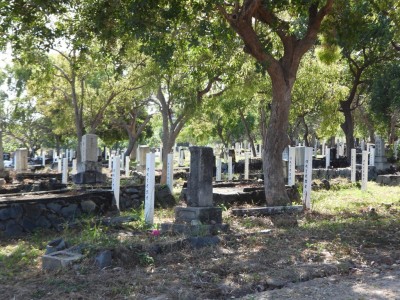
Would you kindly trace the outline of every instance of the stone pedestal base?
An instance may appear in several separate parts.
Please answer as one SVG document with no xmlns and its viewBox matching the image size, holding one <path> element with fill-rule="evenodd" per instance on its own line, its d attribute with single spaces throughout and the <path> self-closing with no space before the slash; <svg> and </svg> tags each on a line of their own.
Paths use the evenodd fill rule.
<svg viewBox="0 0 400 300">
<path fill-rule="evenodd" d="M 175 223 L 183 223 L 190 224 L 198 222 L 201 224 L 222 224 L 222 209 L 218 207 L 175 207 Z"/>
<path fill-rule="evenodd" d="M 230 229 L 228 224 L 202 225 L 190 225 L 182 224 L 166 223 L 162 223 L 161 226 L 161 232 L 168 232 L 172 233 L 183 234 L 193 236 L 203 236 L 216 235 L 221 232 L 226 232 Z"/>
<path fill-rule="evenodd" d="M 375 166 L 377 170 L 384 170 L 389 168 L 391 164 L 387 162 L 387 158 L 385 157 L 375 157 L 374 166 Z"/>
<path fill-rule="evenodd" d="M 104 183 L 106 180 L 106 175 L 101 173 L 102 169 L 102 166 L 100 162 L 96 162 L 86 161 L 87 162 L 82 162 L 77 165 L 77 174 L 73 175 L 72 179 L 75 184 L 87 184 Z"/>
</svg>

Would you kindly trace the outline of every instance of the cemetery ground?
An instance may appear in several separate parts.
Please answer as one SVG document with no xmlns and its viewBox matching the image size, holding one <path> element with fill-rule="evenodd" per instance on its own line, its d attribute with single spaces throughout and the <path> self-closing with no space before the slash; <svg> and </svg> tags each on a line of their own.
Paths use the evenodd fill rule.
<svg viewBox="0 0 400 300">
<path fill-rule="evenodd" d="M 331 185 L 331 190 L 319 190 L 312 193 L 312 211 L 293 215 L 277 215 L 269 217 L 233 217 L 228 208 L 223 212 L 224 222 L 230 225 L 230 232 L 218 234 L 219 244 L 197 248 L 182 236 L 148 231 L 140 212 L 130 211 L 122 214 L 133 216 L 138 220 L 126 224 L 108 227 L 99 225 L 90 218 L 82 219 L 80 226 L 66 229 L 60 233 L 40 231 L 17 239 L 0 240 L 0 287 L 2 299 L 227 299 L 244 297 L 248 299 L 268 299 L 260 297 L 266 291 L 277 292 L 271 299 L 290 299 L 289 291 L 295 283 L 297 290 L 306 290 L 311 285 L 318 289 L 318 280 L 331 279 L 345 283 L 357 276 L 377 275 L 383 278 L 389 272 L 397 272 L 397 279 L 400 271 L 400 187 L 387 187 L 368 182 L 368 192 L 361 192 L 359 186 L 343 181 Z M 81 245 L 84 255 L 83 259 L 70 267 L 54 271 L 42 271 L 41 258 L 49 241 L 60 237 L 71 246 Z M 111 265 L 100 270 L 94 259 L 103 250 L 110 250 L 112 254 Z M 171 210 L 156 210 L 155 223 L 172 222 L 175 213 Z M 357 294 L 353 294 L 349 299 L 371 299 L 391 299 L 384 295 L 380 298 L 365 294 L 366 289 Z M 354 291 L 348 286 L 331 286 L 342 296 Z M 329 285 L 324 284 L 316 294 L 319 300 L 329 291 Z"/>
</svg>

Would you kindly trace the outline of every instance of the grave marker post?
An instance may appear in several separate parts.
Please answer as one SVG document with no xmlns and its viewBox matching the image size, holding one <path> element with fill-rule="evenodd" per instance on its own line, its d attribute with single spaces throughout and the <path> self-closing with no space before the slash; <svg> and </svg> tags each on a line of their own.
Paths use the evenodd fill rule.
<svg viewBox="0 0 400 300">
<path fill-rule="evenodd" d="M 356 149 L 352 148 L 354 149 L 351 149 L 351 182 L 356 182 Z"/>
<path fill-rule="evenodd" d="M 369 152 L 369 165 L 371 166 L 375 166 L 375 147 L 372 145 L 370 145 Z"/>
<path fill-rule="evenodd" d="M 362 153 L 362 180 L 361 189 L 362 191 L 366 191 L 367 190 L 368 172 L 368 151 L 364 150 Z"/>
<path fill-rule="evenodd" d="M 295 163 L 296 161 L 295 157 L 296 153 L 296 147 L 289 147 L 289 151 L 288 166 L 288 184 L 289 186 L 293 186 L 295 183 Z"/>
<path fill-rule="evenodd" d="M 310 209 L 311 207 L 311 192 L 312 172 L 312 158 L 313 148 L 311 147 L 305 147 L 304 167 L 304 171 L 303 192 L 303 204 L 306 209 Z"/>
<path fill-rule="evenodd" d="M 62 184 L 67 184 L 68 174 L 68 159 L 67 157 L 62 159 Z"/>
<path fill-rule="evenodd" d="M 146 154 L 146 164 L 145 187 L 145 222 L 148 224 L 152 225 L 154 221 L 154 205 L 155 183 L 155 157 L 154 153 L 151 152 Z"/>
<path fill-rule="evenodd" d="M 216 181 L 221 181 L 221 174 L 222 170 L 221 159 L 219 155 L 216 159 Z"/>
<path fill-rule="evenodd" d="M 119 211 L 120 209 L 120 202 L 119 204 L 120 196 L 120 157 L 116 155 L 117 156 L 112 156 L 111 159 L 113 160 L 112 167 L 112 189 L 114 196 L 115 202 L 118 209 Z"/>
<path fill-rule="evenodd" d="M 232 156 L 228 156 L 228 180 L 231 181 L 233 177 L 232 162 Z"/>
<path fill-rule="evenodd" d="M 125 176 L 129 177 L 127 176 L 129 176 L 130 166 L 130 159 L 129 155 L 125 157 Z"/>
<path fill-rule="evenodd" d="M 325 156 L 326 164 L 325 168 L 328 169 L 330 166 L 330 148 L 326 147 L 326 151 L 325 149 L 326 154 Z"/>
<path fill-rule="evenodd" d="M 174 155 L 173 153 L 169 153 L 167 156 L 167 170 L 166 183 L 168 186 L 172 194 L 173 190 L 173 155 Z"/>
</svg>

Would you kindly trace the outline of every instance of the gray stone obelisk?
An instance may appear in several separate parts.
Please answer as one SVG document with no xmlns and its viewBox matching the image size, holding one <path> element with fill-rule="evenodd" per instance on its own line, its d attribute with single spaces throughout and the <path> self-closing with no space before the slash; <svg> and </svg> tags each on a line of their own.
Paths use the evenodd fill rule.
<svg viewBox="0 0 400 300">
<path fill-rule="evenodd" d="M 213 207 L 213 189 L 212 185 L 214 160 L 212 147 L 190 147 L 190 172 L 187 184 L 187 207 L 176 207 L 175 214 L 176 222 L 181 223 L 209 224 L 222 223 L 222 209 L 218 207 Z"/>
</svg>

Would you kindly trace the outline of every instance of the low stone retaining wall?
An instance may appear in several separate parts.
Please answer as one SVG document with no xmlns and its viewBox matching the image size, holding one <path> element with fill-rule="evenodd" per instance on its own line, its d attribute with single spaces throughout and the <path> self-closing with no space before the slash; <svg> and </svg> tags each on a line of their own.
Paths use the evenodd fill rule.
<svg viewBox="0 0 400 300">
<path fill-rule="evenodd" d="M 394 174 L 390 175 L 378 175 L 376 182 L 379 184 L 383 185 L 394 186 L 399 186 L 400 184 L 400 175 Z"/>
<path fill-rule="evenodd" d="M 312 172 L 312 179 L 331 179 L 341 177 L 350 179 L 351 177 L 351 172 L 350 168 L 327 169 L 321 169 L 313 169 Z M 369 167 L 368 174 L 368 180 L 376 180 L 377 176 L 378 176 L 377 171 L 375 167 Z M 359 166 L 356 171 L 356 180 L 361 180 L 361 169 Z"/>
<path fill-rule="evenodd" d="M 0 200 L 0 236 L 2 235 L 10 237 L 17 236 L 25 232 L 31 232 L 38 228 L 61 230 L 65 224 L 84 214 L 103 215 L 108 212 L 116 209 L 113 197 L 113 192 L 109 189 L 102 190 L 88 191 L 83 192 L 63 190 L 30 193 L 23 196 L 19 193 L 4 195 Z M 145 189 L 143 185 L 130 186 L 122 187 L 120 191 L 120 210 L 137 209 L 143 207 L 145 195 Z M 177 203 L 166 185 L 156 185 L 155 192 L 155 208 L 163 208 L 172 207 Z"/>
<path fill-rule="evenodd" d="M 11 236 L 17 236 L 25 232 L 31 232 L 38 228 L 61 230 L 66 222 L 72 221 L 83 214 L 103 214 L 112 209 L 112 193 L 109 191 L 95 191 L 91 192 L 86 192 L 75 195 L 64 193 L 65 194 L 30 195 L 30 200 L 23 197 L 9 197 L 0 201 L 0 235 Z"/>
</svg>

